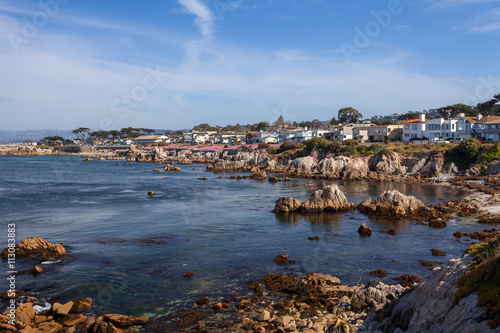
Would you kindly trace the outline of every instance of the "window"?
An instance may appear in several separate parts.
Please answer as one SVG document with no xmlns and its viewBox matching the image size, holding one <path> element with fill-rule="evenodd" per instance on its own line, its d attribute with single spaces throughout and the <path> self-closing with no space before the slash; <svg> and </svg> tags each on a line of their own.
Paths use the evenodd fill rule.
<svg viewBox="0 0 500 333">
<path fill-rule="evenodd" d="M 417 124 L 412 124 L 412 130 L 417 130 Z"/>
<path fill-rule="evenodd" d="M 408 124 L 407 123 L 404 127 L 405 130 L 409 130 L 410 128 Z"/>
<path fill-rule="evenodd" d="M 387 129 L 385 128 L 383 128 L 382 132 L 385 133 L 387 132 Z"/>
</svg>

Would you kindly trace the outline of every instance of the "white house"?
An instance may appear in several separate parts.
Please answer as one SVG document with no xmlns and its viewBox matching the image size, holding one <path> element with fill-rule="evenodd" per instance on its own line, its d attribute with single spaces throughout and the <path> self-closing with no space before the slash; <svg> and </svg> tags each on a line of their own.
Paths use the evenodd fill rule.
<svg viewBox="0 0 500 333">
<path fill-rule="evenodd" d="M 137 145 L 139 144 L 143 145 L 148 144 L 165 141 L 166 142 L 168 143 L 170 141 L 168 137 L 164 135 L 143 135 L 145 136 L 140 136 L 134 139 L 134 143 Z"/>
<path fill-rule="evenodd" d="M 426 123 L 425 114 L 421 113 L 423 114 L 420 114 L 418 119 L 411 120 L 403 122 L 402 124 L 404 125 L 403 130 L 403 141 L 410 141 L 410 139 L 415 138 L 422 138 L 426 137 L 425 133 L 426 129 Z"/>
<path fill-rule="evenodd" d="M 425 137 L 431 139 L 440 138 L 444 139 L 451 138 L 455 138 L 456 136 L 458 119 L 448 119 L 446 120 L 442 118 L 435 118 L 437 119 L 428 120 L 425 125 Z"/>
</svg>

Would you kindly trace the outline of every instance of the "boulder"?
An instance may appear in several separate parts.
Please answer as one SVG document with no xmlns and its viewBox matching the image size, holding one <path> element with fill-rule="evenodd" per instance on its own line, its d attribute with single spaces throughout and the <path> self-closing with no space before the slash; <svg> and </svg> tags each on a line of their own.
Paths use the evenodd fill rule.
<svg viewBox="0 0 500 333">
<path fill-rule="evenodd" d="M 70 312 L 75 313 L 84 312 L 90 310 L 92 306 L 92 299 L 88 297 L 87 298 L 83 298 L 76 301 L 74 303 L 70 311 Z"/>
<path fill-rule="evenodd" d="M 290 161 L 289 161 L 287 166 L 289 171 L 297 173 L 306 173 L 311 171 L 313 167 L 317 164 L 316 160 L 310 156 L 306 156 L 308 157 L 302 157 L 294 159 Z"/>
<path fill-rule="evenodd" d="M 391 216 L 407 216 L 416 213 L 419 208 L 424 206 L 423 202 L 412 196 L 407 196 L 395 190 L 389 190 L 384 192 L 377 198 L 373 200 L 369 197 L 359 204 L 357 208 L 363 213 L 368 214 L 375 214 Z"/>
<path fill-rule="evenodd" d="M 292 264 L 296 262 L 292 260 L 289 260 L 288 254 L 280 254 L 282 255 L 277 255 L 275 259 L 273 261 L 277 262 L 278 263 L 290 263 Z"/>
<path fill-rule="evenodd" d="M 152 197 L 156 195 L 157 194 L 153 191 L 151 190 L 149 191 L 148 192 L 148 196 Z"/>
<path fill-rule="evenodd" d="M 372 230 L 365 224 L 367 223 L 363 223 L 358 229 L 358 233 L 362 236 L 371 236 L 372 232 Z"/>
<path fill-rule="evenodd" d="M 390 285 L 379 282 L 374 285 L 369 285 L 365 288 L 358 290 L 352 297 L 352 303 L 351 305 L 354 311 L 357 311 L 374 307 L 374 306 L 391 301 L 398 298 L 407 289 L 401 285 Z"/>
<path fill-rule="evenodd" d="M 260 169 L 256 171 L 251 177 L 253 179 L 266 179 L 267 177 L 267 175 L 265 171 Z"/>
<path fill-rule="evenodd" d="M 340 178 L 340 173 L 344 170 L 345 166 L 351 163 L 352 159 L 348 157 L 342 156 L 338 156 L 334 158 L 326 158 L 322 160 L 314 167 L 313 171 L 323 174 L 326 174 L 335 178 Z"/>
<path fill-rule="evenodd" d="M 276 202 L 275 207 L 276 208 L 272 211 L 276 213 L 291 212 L 296 211 L 302 206 L 302 202 L 293 198 L 289 197 L 280 197 Z"/>
<path fill-rule="evenodd" d="M 274 182 L 278 182 L 281 180 L 276 176 L 269 176 L 269 177 L 268 181 L 271 182 L 276 183 Z"/>
<path fill-rule="evenodd" d="M 347 164 L 341 174 L 341 178 L 348 180 L 362 180 L 367 178 L 368 173 L 369 169 L 367 163 L 361 159 L 356 159 L 351 162 L 352 163 Z"/>
<path fill-rule="evenodd" d="M 39 237 L 28 237 L 20 243 L 15 245 L 15 252 L 17 257 L 21 257 L 32 256 L 36 257 L 40 260 L 43 261 L 47 260 L 51 258 L 59 258 L 63 257 L 67 252 L 61 244 L 53 244 L 46 241 Z M 0 253 L 0 257 L 4 258 L 8 258 L 8 248 L 6 248 Z"/>
<path fill-rule="evenodd" d="M 368 161 L 368 166 L 370 171 L 372 171 L 390 175 L 397 175 L 402 174 L 406 172 L 406 167 L 401 165 L 401 156 L 395 152 L 391 152 L 381 151 L 372 156 Z"/>
<path fill-rule="evenodd" d="M 496 161 L 492 161 L 488 166 L 485 172 L 486 175 L 500 174 L 500 160 L 494 160 Z"/>
<path fill-rule="evenodd" d="M 142 325 L 146 323 L 149 319 L 146 317 L 130 317 L 125 315 L 117 314 L 106 314 L 108 315 L 104 315 L 104 321 L 112 323 L 114 326 L 119 327 L 124 327 L 136 325 Z"/>
<path fill-rule="evenodd" d="M 337 185 L 329 185 L 322 190 L 318 190 L 314 192 L 310 199 L 303 203 L 301 210 L 305 212 L 317 212 L 328 211 L 339 212 L 354 209 L 355 205 L 348 202 L 343 192 L 339 189 Z"/>
</svg>

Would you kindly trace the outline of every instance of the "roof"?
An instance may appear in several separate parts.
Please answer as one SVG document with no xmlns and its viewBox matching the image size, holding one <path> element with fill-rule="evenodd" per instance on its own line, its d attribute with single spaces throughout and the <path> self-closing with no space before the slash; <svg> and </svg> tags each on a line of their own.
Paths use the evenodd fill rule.
<svg viewBox="0 0 500 333">
<path fill-rule="evenodd" d="M 139 140 L 151 140 L 156 139 L 162 137 L 166 137 L 163 135 L 143 135 L 145 136 L 140 136 L 134 139 Z"/>
<path fill-rule="evenodd" d="M 486 122 L 495 122 L 500 120 L 500 117 L 498 116 L 486 116 L 482 118 L 478 121 L 477 122 L 485 123 Z"/>
<path fill-rule="evenodd" d="M 402 122 L 402 124 L 413 123 L 419 123 L 421 122 L 420 119 L 415 119 L 411 120 Z M 430 119 L 425 119 L 424 122 L 428 121 Z"/>
</svg>

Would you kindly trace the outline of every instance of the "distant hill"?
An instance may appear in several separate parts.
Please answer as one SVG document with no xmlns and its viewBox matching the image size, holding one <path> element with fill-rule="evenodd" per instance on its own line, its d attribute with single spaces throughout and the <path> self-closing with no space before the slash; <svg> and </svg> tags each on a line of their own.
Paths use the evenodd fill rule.
<svg viewBox="0 0 500 333">
<path fill-rule="evenodd" d="M 73 134 L 71 130 L 22 130 L 20 131 L 0 131 L 0 144 L 13 143 L 19 143 L 27 141 L 37 141 L 45 137 L 50 136 L 60 136 L 66 139 L 75 139 L 75 135 Z"/>
</svg>

